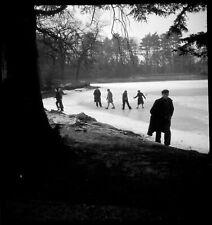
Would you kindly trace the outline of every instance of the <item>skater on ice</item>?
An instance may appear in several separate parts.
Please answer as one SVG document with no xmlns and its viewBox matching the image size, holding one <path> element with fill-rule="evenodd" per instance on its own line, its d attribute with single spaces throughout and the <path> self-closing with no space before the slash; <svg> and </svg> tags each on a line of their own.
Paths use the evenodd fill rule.
<svg viewBox="0 0 212 225">
<path fill-rule="evenodd" d="M 146 100 L 146 98 L 142 92 L 141 93 L 139 89 L 137 93 L 137 95 L 133 98 L 138 98 L 137 107 L 136 108 L 138 109 L 140 104 L 141 104 L 143 109 L 144 107 L 143 104 L 144 106 L 144 102 L 143 98 L 145 98 Z"/>
<path fill-rule="evenodd" d="M 106 100 L 107 100 L 108 104 L 106 108 L 107 109 L 108 109 L 110 104 L 112 104 L 113 108 L 112 106 L 112 109 L 116 109 L 115 108 L 113 101 L 113 95 L 111 91 L 109 90 L 111 89 L 107 89 L 107 93 L 108 92 Z"/>
<path fill-rule="evenodd" d="M 55 90 L 56 105 L 58 110 L 63 111 L 64 111 L 64 107 L 62 101 L 62 95 L 64 95 L 64 93 L 61 88 L 57 87 Z"/>
<path fill-rule="evenodd" d="M 122 95 L 122 104 L 123 102 L 122 110 L 126 109 L 125 108 L 125 102 L 130 110 L 131 109 L 132 109 L 130 105 L 129 104 L 127 90 L 125 90 Z"/>
</svg>

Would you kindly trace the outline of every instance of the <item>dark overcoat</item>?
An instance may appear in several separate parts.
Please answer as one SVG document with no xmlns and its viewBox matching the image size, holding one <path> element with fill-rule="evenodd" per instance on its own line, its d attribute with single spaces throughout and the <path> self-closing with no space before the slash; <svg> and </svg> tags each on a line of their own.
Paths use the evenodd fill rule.
<svg viewBox="0 0 212 225">
<path fill-rule="evenodd" d="M 113 97 L 112 92 L 109 91 L 107 95 L 107 99 L 108 103 L 113 103 Z"/>
<path fill-rule="evenodd" d="M 171 118 L 173 114 L 174 110 L 173 102 L 171 98 L 165 98 L 161 97 L 161 98 L 156 100 L 153 105 L 150 111 L 151 114 L 149 127 L 147 135 L 152 135 L 153 132 L 158 131 L 165 132 L 170 129 L 171 123 Z"/>
<path fill-rule="evenodd" d="M 64 94 L 62 90 L 57 91 L 55 92 L 55 96 L 56 100 L 59 100 L 57 101 L 62 100 L 62 95 Z"/>
<path fill-rule="evenodd" d="M 99 102 L 101 99 L 101 93 L 99 89 L 95 89 L 94 94 L 93 92 L 94 96 L 94 102 Z"/>
<path fill-rule="evenodd" d="M 122 96 L 122 100 L 123 102 L 128 101 L 128 97 L 127 92 L 124 92 Z"/>
</svg>

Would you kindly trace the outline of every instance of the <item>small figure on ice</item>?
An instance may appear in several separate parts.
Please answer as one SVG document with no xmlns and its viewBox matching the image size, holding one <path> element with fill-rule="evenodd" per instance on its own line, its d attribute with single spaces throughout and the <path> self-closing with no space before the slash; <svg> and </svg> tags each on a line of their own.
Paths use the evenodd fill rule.
<svg viewBox="0 0 212 225">
<path fill-rule="evenodd" d="M 95 101 L 97 108 L 98 106 L 102 107 L 101 100 L 101 93 L 98 87 L 94 90 L 93 96 L 94 94 L 94 103 Z"/>
<path fill-rule="evenodd" d="M 169 144 L 170 146 L 171 138 L 171 133 L 170 129 L 171 123 L 171 118 L 173 114 L 174 110 L 173 102 L 171 98 L 167 97 L 169 96 L 169 90 L 166 89 L 162 91 L 162 97 L 156 100 L 153 105 L 150 111 L 151 114 L 149 128 L 147 134 L 152 137 L 152 133 L 156 131 L 156 137 L 155 141 L 159 143 L 161 143 L 161 132 L 165 133 L 164 134 L 164 144 L 168 146 Z"/>
<path fill-rule="evenodd" d="M 108 109 L 110 104 L 112 104 L 113 108 L 112 106 L 112 109 L 115 109 L 115 107 L 113 103 L 113 95 L 111 91 L 109 90 L 111 89 L 107 89 L 107 93 L 108 92 L 106 100 L 107 100 L 108 104 L 106 108 L 107 109 Z"/>
<path fill-rule="evenodd" d="M 142 104 L 142 108 L 144 108 L 144 107 L 143 104 L 144 106 L 144 102 L 143 98 L 145 98 L 146 100 L 146 98 L 142 92 L 141 93 L 139 89 L 137 93 L 137 95 L 133 98 L 138 98 L 137 107 L 136 108 L 138 109 L 140 104 Z"/>
<path fill-rule="evenodd" d="M 123 105 L 122 110 L 126 109 L 125 108 L 125 103 L 127 103 L 128 108 L 131 109 L 132 109 L 130 105 L 129 104 L 128 99 L 128 95 L 126 90 L 125 90 L 122 95 L 122 101 Z"/>
<path fill-rule="evenodd" d="M 61 88 L 57 87 L 55 90 L 56 105 L 58 110 L 63 111 L 64 109 L 64 107 L 62 101 L 62 95 L 64 95 L 64 93 Z"/>
</svg>

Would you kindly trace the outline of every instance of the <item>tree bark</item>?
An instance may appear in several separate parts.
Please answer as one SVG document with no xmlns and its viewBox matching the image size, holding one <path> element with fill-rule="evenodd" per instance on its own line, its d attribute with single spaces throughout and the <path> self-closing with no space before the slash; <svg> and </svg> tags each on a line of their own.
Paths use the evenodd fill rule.
<svg viewBox="0 0 212 225">
<path fill-rule="evenodd" d="M 2 104 L 3 108 L 2 112 L 3 124 L 3 138 L 4 152 L 3 157 L 5 164 L 4 169 L 7 173 L 5 183 L 10 190 L 19 179 L 19 175 L 23 174 L 25 180 L 30 180 L 34 185 L 38 183 L 38 179 L 42 179 L 42 177 L 50 159 L 58 157 L 57 151 L 60 146 L 60 140 L 50 126 L 44 110 L 42 101 L 38 71 L 38 67 L 36 41 L 36 19 L 33 5 L 27 4 L 25 6 L 17 4 L 16 7 L 10 7 L 8 12 L 1 11 L 1 20 L 2 38 L 1 49 L 5 49 L 4 54 L 1 55 L 1 61 L 6 61 L 6 77 L 2 83 Z"/>
</svg>

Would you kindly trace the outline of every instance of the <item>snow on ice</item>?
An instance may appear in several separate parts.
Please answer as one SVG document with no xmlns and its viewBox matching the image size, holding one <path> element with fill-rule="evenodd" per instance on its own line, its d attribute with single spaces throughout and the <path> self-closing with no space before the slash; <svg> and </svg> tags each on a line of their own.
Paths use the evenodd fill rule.
<svg viewBox="0 0 212 225">
<path fill-rule="evenodd" d="M 88 115 L 97 119 L 97 121 L 110 124 L 118 128 L 132 131 L 139 134 L 144 134 L 150 140 L 154 141 L 154 135 L 150 137 L 146 135 L 149 123 L 150 115 L 150 109 L 155 100 L 161 96 L 161 90 L 166 89 L 170 89 L 170 96 L 173 100 L 175 110 L 173 115 L 171 128 L 172 136 L 171 145 L 177 147 L 188 150 L 191 149 L 204 153 L 209 152 L 209 126 L 208 103 L 208 80 L 188 80 L 184 81 L 179 81 L 136 82 L 126 83 L 111 83 L 91 84 L 94 86 L 99 86 L 102 94 L 102 108 L 97 108 L 94 103 L 93 94 L 93 90 L 82 89 L 81 91 L 77 90 L 65 91 L 66 95 L 63 96 L 64 112 L 67 114 L 77 114 L 83 112 Z M 144 105 L 145 108 L 136 109 L 137 99 L 132 98 L 136 95 L 137 90 L 141 90 L 147 98 Z M 106 103 L 107 88 L 110 88 L 114 97 L 114 102 L 116 109 L 105 109 Z M 124 90 L 128 90 L 128 98 L 133 110 L 129 110 L 125 105 L 125 110 L 122 110 L 122 94 Z M 55 100 L 54 98 L 48 98 L 43 100 L 44 106 L 47 110 L 56 109 Z"/>
</svg>

